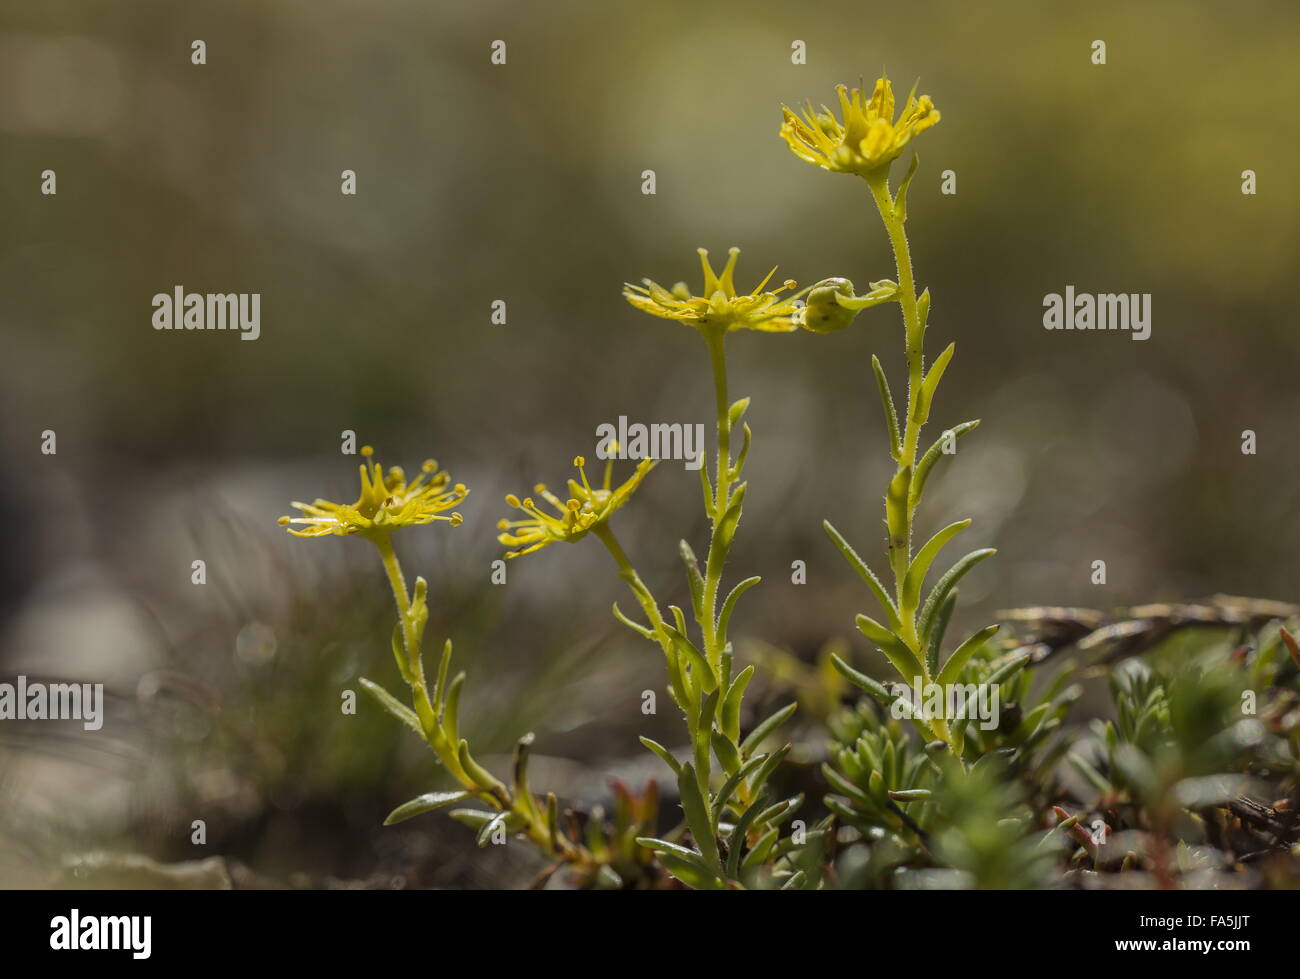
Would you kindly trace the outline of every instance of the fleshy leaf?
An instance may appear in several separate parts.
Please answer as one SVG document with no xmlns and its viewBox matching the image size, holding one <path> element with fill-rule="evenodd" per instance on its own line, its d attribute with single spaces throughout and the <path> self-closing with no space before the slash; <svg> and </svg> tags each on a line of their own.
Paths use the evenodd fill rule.
<svg viewBox="0 0 1300 979">
<path fill-rule="evenodd" d="M 928 638 L 934 617 L 938 609 L 953 586 L 978 563 L 996 553 L 994 548 L 985 548 L 970 553 L 961 558 L 939 581 L 933 588 L 921 610 L 918 622 L 918 631 L 923 640 Z"/>
<path fill-rule="evenodd" d="M 384 826 L 396 824 L 425 813 L 470 798 L 471 794 L 466 791 L 428 792 L 411 800 L 394 809 L 384 820 Z"/>
</svg>

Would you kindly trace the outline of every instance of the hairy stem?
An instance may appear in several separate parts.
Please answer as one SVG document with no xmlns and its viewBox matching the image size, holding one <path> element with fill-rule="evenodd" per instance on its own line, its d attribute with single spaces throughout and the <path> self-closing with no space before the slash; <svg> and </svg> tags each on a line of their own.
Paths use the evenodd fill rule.
<svg viewBox="0 0 1300 979">
<path fill-rule="evenodd" d="M 720 524 L 731 501 L 731 472 L 730 443 L 731 435 L 725 350 L 725 331 L 717 330 L 704 333 L 709 348 L 714 385 L 717 430 L 716 477 L 710 540 L 705 570 L 701 622 L 705 656 L 723 684 L 730 678 L 721 676 L 722 651 L 717 629 L 717 600 L 729 544 L 719 533 Z"/>
<path fill-rule="evenodd" d="M 592 530 L 607 548 L 649 620 L 654 634 L 667 660 L 670 674 L 682 674 L 681 662 L 673 638 L 669 633 L 656 600 L 641 579 L 607 524 L 597 524 Z M 695 711 L 688 698 L 700 695 L 692 692 L 689 686 L 678 695 L 687 702 L 678 703 L 683 712 L 690 740 L 693 745 L 697 743 L 699 729 Z M 702 763 L 697 770 L 697 779 L 703 793 L 708 794 L 709 768 Z M 694 690 L 699 691 L 698 683 Z M 707 757 L 701 760 L 707 762 Z"/>
<path fill-rule="evenodd" d="M 899 299 L 904 325 L 908 382 L 905 423 L 897 469 L 886 498 L 886 522 L 889 529 L 889 554 L 900 621 L 899 635 L 916 656 L 923 672 L 922 680 L 930 681 L 917 625 L 917 606 L 905 593 L 904 583 L 911 560 L 913 528 L 916 506 L 911 487 L 925 408 L 922 402 L 922 385 L 924 378 L 924 325 L 920 317 L 913 270 L 903 217 L 899 214 L 888 185 L 888 168 L 881 168 L 866 179 L 890 241 L 898 274 Z M 951 728 L 946 718 L 931 719 L 935 732 L 945 741 L 952 743 Z"/>
<path fill-rule="evenodd" d="M 459 761 L 459 746 L 450 742 L 429 696 L 422 661 L 422 634 L 415 617 L 402 570 L 389 536 L 384 535 L 374 538 L 395 599 L 407 662 L 404 676 L 411 690 L 413 704 L 430 748 L 462 787 L 499 811 L 512 810 L 524 821 L 523 831 L 534 844 L 545 853 L 572 863 L 588 863 L 592 858 L 559 833 L 553 834 L 531 799 L 517 798 L 500 786 L 495 790 L 478 784 Z"/>
<path fill-rule="evenodd" d="M 404 648 L 407 660 L 407 679 L 412 691 L 413 703 L 427 736 L 438 728 L 436 713 L 429 698 L 424 673 L 421 649 L 422 638 L 412 615 L 410 599 L 402 570 L 389 536 L 385 534 L 374 538 L 391 587 L 397 608 Z"/>
<path fill-rule="evenodd" d="M 651 628 L 666 655 L 674 655 L 672 640 L 665 628 L 665 624 L 657 602 L 648 588 L 641 579 L 608 525 L 602 523 L 595 526 L 592 531 L 603 543 L 615 561 L 641 607 L 650 621 Z"/>
<path fill-rule="evenodd" d="M 916 610 L 905 598 L 903 584 L 911 558 L 912 530 L 915 507 L 908 492 L 922 427 L 920 398 L 923 376 L 923 326 L 920 321 L 910 253 L 903 222 L 896 212 L 893 199 L 888 186 L 888 170 L 884 168 L 866 179 L 889 238 L 898 274 L 899 298 L 904 322 L 908 383 L 904 430 L 897 469 L 891 488 L 890 506 L 896 508 L 886 516 L 890 530 L 889 553 L 901 623 L 901 636 L 908 646 L 924 660 L 916 630 Z"/>
</svg>

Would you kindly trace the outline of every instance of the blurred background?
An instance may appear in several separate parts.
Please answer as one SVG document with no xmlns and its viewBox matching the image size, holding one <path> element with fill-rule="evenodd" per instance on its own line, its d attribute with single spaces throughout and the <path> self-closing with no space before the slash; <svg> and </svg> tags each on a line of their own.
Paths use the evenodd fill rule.
<svg viewBox="0 0 1300 979">
<path fill-rule="evenodd" d="M 917 144 L 922 163 L 908 202 L 917 279 L 933 293 L 929 353 L 958 341 L 933 422 L 984 421 L 928 492 L 921 533 L 972 515 L 968 542 L 1001 551 L 964 582 L 959 628 L 1025 604 L 1115 606 L 1229 593 L 1293 601 L 1299 591 L 1296 437 L 1300 340 L 1289 295 L 1300 249 L 1296 48 L 1300 10 L 1290 4 L 1091 3 L 1085 11 L 1027 2 L 612 4 L 313 0 L 79 3 L 49 0 L 0 13 L 0 380 L 0 676 L 106 683 L 109 718 L 93 736 L 74 724 L 0 723 L 0 886 L 168 880 L 162 866 L 220 855 L 229 861 L 186 867 L 187 880 L 248 886 L 495 886 L 525 883 L 539 867 L 524 847 L 473 849 L 465 829 L 436 816 L 381 830 L 391 807 L 442 782 L 431 755 L 367 701 L 345 717 L 338 696 L 363 674 L 398 689 L 387 642 L 391 603 L 373 550 L 356 540 L 292 540 L 275 524 L 292 499 L 355 499 L 356 459 L 339 454 L 344 429 L 408 468 L 431 455 L 472 488 L 462 527 L 433 526 L 398 538 L 407 573 L 431 580 L 430 649 L 450 635 L 470 678 L 463 712 L 478 754 L 498 770 L 521 732 L 538 732 L 535 782 L 588 805 L 607 799 L 610 774 L 638 783 L 657 769 L 635 736 L 677 738 L 677 718 L 641 716 L 640 691 L 662 686 L 660 655 L 609 619 L 625 588 L 597 545 L 552 548 L 510 566 L 508 585 L 488 584 L 503 494 L 565 479 L 604 421 L 710 422 L 707 352 L 692 330 L 634 312 L 619 295 L 623 281 L 700 282 L 695 248 L 743 247 L 737 282 L 747 290 L 774 265 L 803 285 L 834 274 L 865 282 L 895 275 L 886 241 L 863 184 L 799 163 L 777 138 L 781 108 L 887 71 L 904 92 L 918 76 L 944 116 Z M 883 308 L 836 335 L 733 335 L 732 397 L 752 396 L 748 504 L 729 574 L 766 579 L 733 623 L 745 659 L 778 651 L 790 669 L 849 637 L 865 593 L 819 528 L 826 517 L 873 555 L 890 463 L 868 358 L 877 351 L 896 380 L 903 368 L 896 310 Z M 676 540 L 707 543 L 695 474 L 664 464 L 616 521 L 621 540 L 660 599 L 684 605 Z M 152 330 L 150 298 L 179 284 L 194 292 L 260 292 L 261 338 Z M 1069 284 L 1081 292 L 1152 293 L 1153 337 L 1044 331 L 1041 300 Z M 340 171 L 356 171 L 357 195 L 340 194 Z M 807 562 L 808 584 L 790 584 L 791 561 Z M 39 193 L 45 169 L 57 171 L 57 196 Z M 42 431 L 57 432 L 57 456 L 40 453 Z M 1092 561 L 1107 561 L 1107 585 L 1090 583 Z M 1258 454 L 1241 454 L 1242 430 L 1257 432 Z M 1258 174 L 1258 195 L 1240 193 L 1244 169 Z M 754 706 L 789 698 L 776 680 Z M 495 299 L 508 302 L 507 324 L 489 323 Z M 957 194 L 940 194 L 941 171 L 956 172 Z M 1093 40 L 1107 42 L 1107 65 L 1090 63 Z M 190 64 L 193 40 L 206 42 L 207 65 Z M 207 562 L 207 585 L 191 584 L 193 560 Z M 194 819 L 206 821 L 207 845 L 190 843 Z M 791 64 L 792 41 L 807 43 L 807 65 Z M 496 39 L 508 44 L 504 67 L 488 60 Z M 643 170 L 656 171 L 657 194 L 642 194 Z"/>
</svg>

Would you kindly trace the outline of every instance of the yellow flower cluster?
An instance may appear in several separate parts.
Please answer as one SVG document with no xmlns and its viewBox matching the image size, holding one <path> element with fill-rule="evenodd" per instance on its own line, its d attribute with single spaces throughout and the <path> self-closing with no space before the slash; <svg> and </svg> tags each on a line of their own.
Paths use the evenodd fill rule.
<svg viewBox="0 0 1300 979">
<path fill-rule="evenodd" d="M 393 466 L 385 473 L 379 463 L 371 461 L 373 449 L 366 445 L 361 451 L 366 460 L 360 467 L 361 497 L 353 504 L 342 504 L 319 499 L 310 504 L 295 502 L 290 504 L 302 512 L 301 517 L 282 516 L 278 522 L 296 536 L 355 535 L 372 538 L 385 536 L 402 527 L 428 524 L 436 520 L 449 521 L 453 526 L 463 522 L 460 513 L 443 514 L 463 501 L 470 491 L 462 484 L 451 485 L 451 477 L 432 460 L 425 461 L 419 475 L 409 483 L 401 467 Z M 302 524 L 304 529 L 295 529 L 291 524 Z"/>
<path fill-rule="evenodd" d="M 784 121 L 779 133 L 794 154 L 801 159 L 830 171 L 865 175 L 888 165 L 899 156 L 914 137 L 940 121 L 940 115 L 929 96 L 916 97 L 913 88 L 898 118 L 894 118 L 895 100 L 891 84 L 887 78 L 877 80 L 871 99 L 866 100 L 863 90 L 837 85 L 842 122 L 825 105 L 819 113 L 807 102 L 802 116 L 783 106 Z"/>
<path fill-rule="evenodd" d="M 552 543 L 576 541 L 604 525 L 609 519 L 629 498 L 656 463 L 653 459 L 641 460 L 631 477 L 615 489 L 611 486 L 612 460 L 607 462 L 602 485 L 595 489 L 589 484 L 585 471 L 585 459 L 578 457 L 573 461 L 579 472 L 581 482 L 570 479 L 568 483 L 569 499 L 563 501 L 540 483 L 533 491 L 557 512 L 552 514 L 540 508 L 531 497 L 521 500 L 512 494 L 505 497 L 507 504 L 526 513 L 526 520 L 501 520 L 498 525 L 500 543 L 512 549 L 505 554 L 505 558 L 515 558 L 538 550 Z"/>
<path fill-rule="evenodd" d="M 698 249 L 705 282 L 701 296 L 692 295 L 685 283 L 679 283 L 670 291 L 649 279 L 643 279 L 644 286 L 625 284 L 624 297 L 637 309 L 658 317 L 677 320 L 700 330 L 711 329 L 726 331 L 749 329 L 770 332 L 788 332 L 798 329 L 800 308 L 795 295 L 781 298 L 779 294 L 797 285 L 788 279 L 779 289 L 764 291 L 775 272 L 775 268 L 748 294 L 738 295 L 734 283 L 734 272 L 740 249 L 733 247 L 722 273 L 715 273 L 709 262 L 707 249 Z"/>
</svg>

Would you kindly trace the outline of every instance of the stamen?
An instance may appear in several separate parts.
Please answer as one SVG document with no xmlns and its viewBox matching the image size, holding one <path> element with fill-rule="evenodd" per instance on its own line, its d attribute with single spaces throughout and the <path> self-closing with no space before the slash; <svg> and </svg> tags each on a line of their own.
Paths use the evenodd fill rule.
<svg viewBox="0 0 1300 979">
<path fill-rule="evenodd" d="M 574 466 L 579 470 L 583 485 L 589 495 L 592 492 L 585 473 L 585 460 L 583 456 L 579 456 L 574 459 Z"/>
</svg>

